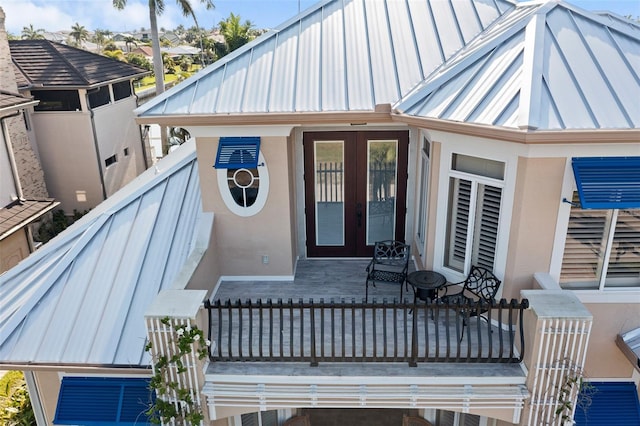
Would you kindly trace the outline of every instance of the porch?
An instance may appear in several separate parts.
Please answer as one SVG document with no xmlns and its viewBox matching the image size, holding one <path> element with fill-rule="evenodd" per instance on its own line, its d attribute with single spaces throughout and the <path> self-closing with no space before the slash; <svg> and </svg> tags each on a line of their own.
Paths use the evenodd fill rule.
<svg viewBox="0 0 640 426">
<path fill-rule="evenodd" d="M 398 284 L 378 283 L 369 290 L 369 303 L 364 303 L 366 260 L 331 260 L 299 260 L 294 279 L 287 281 L 222 281 L 208 304 L 211 352 L 203 389 L 213 419 L 252 410 L 293 409 L 300 407 L 355 408 L 443 409 L 480 414 L 517 422 L 528 394 L 525 385 L 526 374 L 521 365 L 523 344 L 518 322 L 526 305 L 504 303 L 493 305 L 487 321 L 468 317 L 474 308 L 420 302 L 415 306 L 411 287 L 401 297 Z"/>
</svg>

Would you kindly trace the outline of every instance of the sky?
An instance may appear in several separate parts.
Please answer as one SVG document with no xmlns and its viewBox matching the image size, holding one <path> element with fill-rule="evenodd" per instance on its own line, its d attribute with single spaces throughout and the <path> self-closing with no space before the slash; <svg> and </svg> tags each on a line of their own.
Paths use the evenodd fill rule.
<svg viewBox="0 0 640 426">
<path fill-rule="evenodd" d="M 126 8 L 122 11 L 114 9 L 111 0 L 0 0 L 0 5 L 6 14 L 6 28 L 9 33 L 18 36 L 22 33 L 22 28 L 31 25 L 36 29 L 42 29 L 49 31 L 70 30 L 72 25 L 78 23 L 91 31 L 98 29 L 108 29 L 114 32 L 129 32 L 149 27 L 148 0 L 128 0 Z M 200 27 L 210 30 L 232 13 L 240 16 L 242 21 L 249 20 L 253 23 L 255 28 L 273 28 L 297 14 L 299 9 L 303 11 L 316 3 L 318 0 L 214 0 L 215 10 L 206 10 L 199 0 L 191 0 Z M 569 3 L 588 10 L 598 11 L 607 10 L 623 16 L 640 17 L 640 0 L 569 0 Z M 194 25 L 191 18 L 184 18 L 175 5 L 177 1 L 165 0 L 165 9 L 158 22 L 160 28 L 172 29 L 181 24 L 188 28 Z"/>
</svg>

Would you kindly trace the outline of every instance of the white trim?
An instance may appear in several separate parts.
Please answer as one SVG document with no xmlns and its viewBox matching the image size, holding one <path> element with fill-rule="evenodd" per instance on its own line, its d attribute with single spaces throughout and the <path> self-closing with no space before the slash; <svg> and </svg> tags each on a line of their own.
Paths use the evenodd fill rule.
<svg viewBox="0 0 640 426">
<path fill-rule="evenodd" d="M 189 132 L 191 136 L 200 138 L 207 137 L 236 137 L 241 136 L 276 137 L 288 137 L 294 127 L 293 125 L 275 125 L 271 126 L 265 125 L 249 125 L 247 126 L 181 126 Z"/>
<path fill-rule="evenodd" d="M 260 212 L 265 205 L 268 197 L 270 183 L 269 178 L 268 168 L 262 152 L 260 152 L 258 158 L 259 165 L 257 169 L 258 171 L 259 183 L 256 200 L 253 205 L 246 207 L 239 206 L 234 199 L 229 189 L 227 175 L 228 169 L 224 168 L 216 168 L 218 189 L 223 200 L 227 208 L 233 213 L 242 217 L 248 217 L 253 216 Z"/>
<path fill-rule="evenodd" d="M 559 210 L 557 220 L 550 264 L 550 276 L 559 284 L 560 275 L 570 216 L 571 204 L 562 202 L 562 197 L 572 201 L 573 193 L 576 190 L 571 163 L 566 157 L 565 170 L 562 185 L 561 199 L 559 205 Z"/>
<path fill-rule="evenodd" d="M 575 294 L 580 301 L 585 304 L 637 304 L 640 299 L 640 289 L 631 290 L 627 288 L 623 289 L 617 289 L 609 288 L 605 290 L 567 290 Z"/>
<path fill-rule="evenodd" d="M 23 372 L 28 391 L 29 397 L 36 421 L 36 425 L 47 425 L 44 409 L 42 404 L 42 400 L 36 378 L 34 372 L 31 370 L 25 370 Z"/>
<path fill-rule="evenodd" d="M 227 281 L 234 281 L 232 282 L 241 281 L 294 281 L 294 275 L 268 276 L 240 276 L 234 275 L 232 276 L 221 276 L 218 282 Z M 248 283 L 248 285 L 253 285 L 256 283 Z M 216 290 L 219 285 L 218 283 L 216 286 Z M 211 294 L 215 294 L 215 292 Z"/>
</svg>

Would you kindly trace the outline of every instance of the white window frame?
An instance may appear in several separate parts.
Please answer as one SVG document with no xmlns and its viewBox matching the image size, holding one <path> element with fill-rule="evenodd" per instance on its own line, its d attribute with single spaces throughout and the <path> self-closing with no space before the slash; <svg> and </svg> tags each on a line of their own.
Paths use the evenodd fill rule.
<svg viewBox="0 0 640 426">
<path fill-rule="evenodd" d="M 446 265 L 446 257 L 443 257 L 443 267 L 464 275 L 468 274 L 472 263 L 472 254 L 475 232 L 475 224 L 477 216 L 475 213 L 477 206 L 478 185 L 482 184 L 499 188 L 501 190 L 499 220 L 494 251 L 494 270 L 497 262 L 496 260 L 500 247 L 500 236 L 502 228 L 503 218 L 504 195 L 505 187 L 504 180 L 500 180 L 487 177 L 449 169 L 448 178 L 457 178 L 467 180 L 471 182 L 471 186 L 470 205 L 474 213 L 470 214 L 465 246 L 465 258 L 462 272 L 456 270 Z M 448 202 L 445 216 L 446 220 L 446 226 L 449 226 L 449 207 Z M 450 179 L 447 179 L 446 185 L 447 197 L 450 190 Z M 451 243 L 446 238 L 446 231 L 445 236 L 444 244 L 447 245 Z M 443 253 L 445 251 L 443 245 Z"/>
<path fill-rule="evenodd" d="M 415 232 L 415 238 L 419 243 L 417 246 L 420 257 L 424 258 L 426 252 L 426 248 L 428 228 L 428 216 L 430 185 L 430 174 L 431 168 L 430 159 L 432 146 L 432 142 L 424 135 L 422 135 L 422 145 L 420 148 L 420 156 L 421 160 L 420 167 L 420 175 L 417 210 Z"/>
<path fill-rule="evenodd" d="M 228 176 L 227 178 L 228 169 L 224 168 L 220 168 L 216 170 L 218 187 L 222 198 L 227 208 L 235 214 L 242 217 L 250 217 L 260 212 L 266 203 L 269 190 L 269 175 L 266 163 L 261 151 L 258 157 L 259 186 L 256 199 L 253 205 L 246 207 L 241 206 L 237 204 L 230 191 L 228 184 Z"/>
</svg>

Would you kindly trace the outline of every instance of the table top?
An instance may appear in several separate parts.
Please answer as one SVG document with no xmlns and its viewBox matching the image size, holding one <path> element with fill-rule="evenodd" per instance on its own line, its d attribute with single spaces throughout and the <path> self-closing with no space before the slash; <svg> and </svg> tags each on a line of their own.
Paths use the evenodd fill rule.
<svg viewBox="0 0 640 426">
<path fill-rule="evenodd" d="M 407 276 L 407 282 L 414 287 L 420 289 L 436 289 L 446 284 L 446 278 L 441 274 L 437 272 L 428 270 L 422 270 L 418 271 L 412 272 Z"/>
</svg>

